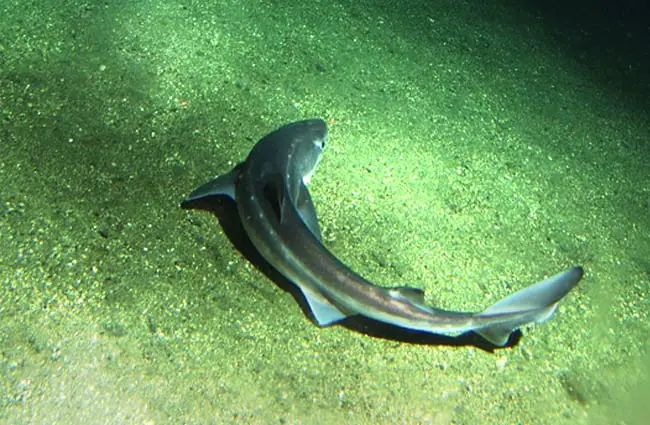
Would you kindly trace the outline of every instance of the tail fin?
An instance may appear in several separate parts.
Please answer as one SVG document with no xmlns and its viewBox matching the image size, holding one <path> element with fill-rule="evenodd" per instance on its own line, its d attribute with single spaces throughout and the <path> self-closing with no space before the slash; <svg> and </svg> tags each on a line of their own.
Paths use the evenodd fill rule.
<svg viewBox="0 0 650 425">
<path fill-rule="evenodd" d="M 496 316 L 505 314 L 510 315 L 521 311 L 521 314 L 517 314 L 511 319 L 481 328 L 474 331 L 493 344 L 499 346 L 504 346 L 507 342 L 510 335 L 514 330 L 525 324 L 533 322 L 539 323 L 551 318 L 557 307 L 560 300 L 580 281 L 584 272 L 582 267 L 578 266 L 525 288 L 507 297 L 493 305 L 483 312 L 475 316 L 484 318 L 491 316 Z"/>
</svg>

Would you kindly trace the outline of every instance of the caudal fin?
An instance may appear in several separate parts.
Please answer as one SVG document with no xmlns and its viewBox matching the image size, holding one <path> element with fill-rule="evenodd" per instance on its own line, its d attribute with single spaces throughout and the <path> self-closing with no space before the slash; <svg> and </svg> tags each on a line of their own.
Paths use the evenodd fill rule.
<svg viewBox="0 0 650 425">
<path fill-rule="evenodd" d="M 509 316 L 509 319 L 474 330 L 477 333 L 495 345 L 502 346 L 506 344 L 511 333 L 522 325 L 533 322 L 539 323 L 551 318 L 557 307 L 560 300 L 580 281 L 584 272 L 582 267 L 578 266 L 525 288 L 511 295 L 496 303 L 483 312 L 474 317 L 483 319 L 498 316 Z"/>
</svg>

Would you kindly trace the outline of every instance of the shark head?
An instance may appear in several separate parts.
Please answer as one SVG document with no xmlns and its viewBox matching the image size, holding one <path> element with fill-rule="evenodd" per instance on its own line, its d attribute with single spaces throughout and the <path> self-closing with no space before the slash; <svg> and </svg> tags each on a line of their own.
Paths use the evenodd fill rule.
<svg viewBox="0 0 650 425">
<path fill-rule="evenodd" d="M 290 153 L 294 161 L 295 170 L 302 178 L 303 183 L 307 185 L 316 170 L 321 158 L 326 145 L 327 137 L 327 126 L 325 122 L 319 119 L 313 119 L 295 123 L 297 128 L 292 128 L 293 139 L 292 142 L 293 148 Z"/>
<path fill-rule="evenodd" d="M 325 122 L 320 119 L 311 119 L 292 123 L 281 127 L 260 140 L 251 151 L 246 161 L 248 168 L 259 169 L 263 172 L 273 173 L 278 172 L 286 173 L 281 178 L 292 187 L 299 182 L 307 184 L 316 169 L 326 144 L 328 130 Z"/>
</svg>

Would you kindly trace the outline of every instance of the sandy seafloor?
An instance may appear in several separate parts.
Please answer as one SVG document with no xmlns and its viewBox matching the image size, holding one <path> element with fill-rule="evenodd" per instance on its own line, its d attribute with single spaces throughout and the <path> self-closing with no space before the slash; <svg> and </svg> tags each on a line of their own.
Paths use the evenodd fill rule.
<svg viewBox="0 0 650 425">
<path fill-rule="evenodd" d="M 203 1 L 181 0 L 94 2 L 5 0 L 0 9 L 0 424 L 642 424 L 649 410 L 650 169 L 649 40 L 647 23 L 635 2 L 609 9 L 589 1 L 567 10 L 560 2 L 479 1 Z M 318 116 L 331 123 L 329 146 L 311 185 L 326 245 L 352 268 L 380 285 L 425 287 L 430 305 L 478 312 L 511 292 L 579 263 L 587 274 L 548 323 L 526 326 L 507 348 L 491 350 L 478 337 L 442 338 L 382 330 L 359 321 L 322 329 L 314 324 L 291 293 L 271 281 L 234 248 L 213 213 L 181 210 L 178 203 L 195 187 L 244 158 L 257 139 L 283 123 Z"/>
</svg>

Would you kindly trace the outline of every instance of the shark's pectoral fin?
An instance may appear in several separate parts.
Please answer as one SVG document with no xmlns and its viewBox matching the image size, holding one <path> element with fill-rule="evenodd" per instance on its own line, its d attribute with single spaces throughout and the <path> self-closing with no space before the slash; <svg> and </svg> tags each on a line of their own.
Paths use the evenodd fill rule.
<svg viewBox="0 0 650 425">
<path fill-rule="evenodd" d="M 226 174 L 219 176 L 207 183 L 200 186 L 191 193 L 182 203 L 187 203 L 213 196 L 227 196 L 235 200 L 235 185 L 243 164 L 244 163 L 240 163 L 229 172 Z"/>
<path fill-rule="evenodd" d="M 322 238 L 315 208 L 310 194 L 305 185 L 301 181 L 298 197 L 296 201 L 296 208 L 304 222 L 312 233 L 318 240 L 322 240 Z"/>
<path fill-rule="evenodd" d="M 495 323 L 473 330 L 495 345 L 502 346 L 506 344 L 511 333 L 516 329 L 525 324 L 535 322 L 539 323 L 551 318 L 557 307 L 559 302 L 579 281 L 583 275 L 583 268 L 576 267 L 525 288 L 511 295 L 496 303 L 483 312 L 475 315 L 476 319 L 483 320 L 493 318 Z M 504 317 L 504 320 L 499 320 L 499 316 Z"/>
<path fill-rule="evenodd" d="M 306 186 L 301 181 L 294 199 L 289 190 L 286 186 L 282 186 L 282 182 L 278 182 L 270 186 L 271 190 L 267 198 L 271 196 L 277 196 L 276 200 L 280 223 L 286 225 L 286 221 L 285 217 L 291 213 L 286 209 L 295 209 L 298 213 L 303 222 L 314 236 L 320 241 L 322 238 L 315 208 L 310 194 Z"/>
<path fill-rule="evenodd" d="M 313 315 L 319 326 L 327 326 L 345 319 L 348 315 L 335 306 L 320 293 L 310 288 L 300 287 L 301 290 L 304 295 L 306 300 L 309 305 Z"/>
</svg>

